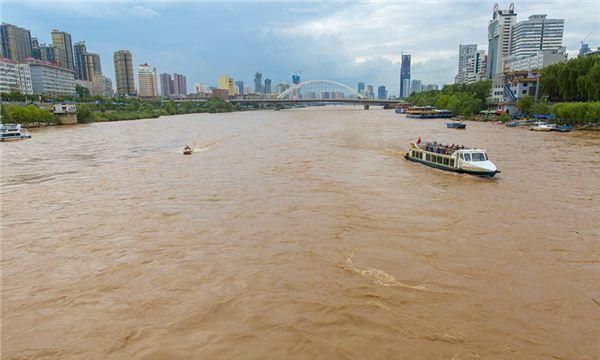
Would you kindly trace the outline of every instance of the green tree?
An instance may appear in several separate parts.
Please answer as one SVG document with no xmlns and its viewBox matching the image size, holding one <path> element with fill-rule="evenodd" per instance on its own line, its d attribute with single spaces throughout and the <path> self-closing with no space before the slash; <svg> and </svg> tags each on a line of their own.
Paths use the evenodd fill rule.
<svg viewBox="0 0 600 360">
<path fill-rule="evenodd" d="M 79 98 L 86 98 L 90 96 L 90 92 L 89 89 L 78 84 L 77 84 L 75 88 L 76 93 Z"/>
<path fill-rule="evenodd" d="M 529 96 L 522 96 L 524 97 L 520 97 L 517 101 L 517 107 L 522 114 L 532 115 L 531 114 L 532 112 L 533 102 L 532 98 Z"/>
</svg>

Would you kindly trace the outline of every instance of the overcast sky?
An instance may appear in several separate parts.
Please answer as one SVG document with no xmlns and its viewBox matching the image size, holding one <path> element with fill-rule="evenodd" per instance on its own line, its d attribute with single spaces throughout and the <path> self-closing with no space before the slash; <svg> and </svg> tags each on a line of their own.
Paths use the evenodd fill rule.
<svg viewBox="0 0 600 360">
<path fill-rule="evenodd" d="M 340 81 L 355 88 L 359 80 L 376 86 L 384 84 L 392 94 L 398 94 L 399 78 L 399 61 L 402 53 L 412 54 L 412 79 L 421 79 L 424 83 L 451 84 L 456 73 L 459 43 L 475 43 L 487 51 L 487 28 L 494 2 L 478 1 L 385 1 L 363 2 L 230 2 L 152 1 L 148 2 L 118 1 L 79 2 L 75 1 L 47 1 L 43 2 L 2 0 L 2 21 L 27 28 L 42 42 L 51 43 L 50 32 L 55 28 L 71 33 L 73 42 L 85 40 L 88 51 L 100 53 L 104 74 L 114 79 L 112 55 L 115 50 L 129 49 L 133 54 L 135 72 L 138 64 L 146 62 L 160 72 L 186 74 L 190 91 L 194 82 L 216 85 L 219 74 L 226 74 L 251 86 L 255 71 L 259 70 L 275 84 L 280 81 L 291 82 L 290 75 L 300 70 L 302 79 L 324 79 Z M 591 32 L 587 39 L 591 47 L 600 47 L 600 0 L 587 1 L 519 1 L 514 5 L 520 21 L 533 14 L 547 14 L 550 18 L 565 18 L 564 44 L 571 55 L 576 54 L 583 39 Z M 508 8 L 509 2 L 500 2 L 500 8 Z"/>
</svg>

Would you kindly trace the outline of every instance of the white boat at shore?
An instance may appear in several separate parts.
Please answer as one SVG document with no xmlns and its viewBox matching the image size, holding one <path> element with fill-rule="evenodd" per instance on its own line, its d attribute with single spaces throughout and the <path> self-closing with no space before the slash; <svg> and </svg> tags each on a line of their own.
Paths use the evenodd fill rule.
<svg viewBox="0 0 600 360">
<path fill-rule="evenodd" d="M 556 126 L 555 124 L 544 122 L 535 122 L 531 128 L 529 129 L 532 131 L 552 131 Z"/>
<path fill-rule="evenodd" d="M 467 148 L 455 146 L 451 146 L 429 142 L 425 144 L 419 143 L 412 143 L 410 148 L 406 154 L 405 158 L 412 161 L 421 163 L 428 166 L 444 170 L 481 176 L 491 177 L 500 172 L 496 167 L 489 159 L 485 150 L 477 148 Z"/>
<path fill-rule="evenodd" d="M 31 134 L 24 128 L 19 124 L 0 124 L 0 141 L 27 139 L 31 138 Z"/>
</svg>

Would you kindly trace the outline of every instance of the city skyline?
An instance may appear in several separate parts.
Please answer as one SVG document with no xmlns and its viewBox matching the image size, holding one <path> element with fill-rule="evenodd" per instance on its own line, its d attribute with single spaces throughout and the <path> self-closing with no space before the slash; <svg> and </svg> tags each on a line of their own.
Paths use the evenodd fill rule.
<svg viewBox="0 0 600 360">
<path fill-rule="evenodd" d="M 283 4 L 262 3 L 258 7 L 240 3 L 225 5 L 209 3 L 130 3 L 80 4 L 67 1 L 55 3 L 4 3 L 4 21 L 31 30 L 31 35 L 41 43 L 53 43 L 49 33 L 55 28 L 71 34 L 73 44 L 82 40 L 103 58 L 104 73 L 115 80 L 111 54 L 120 48 L 132 51 L 134 64 L 151 62 L 159 73 L 183 72 L 193 82 L 216 85 L 219 74 L 228 73 L 232 78 L 251 84 L 257 69 L 276 84 L 282 81 L 290 83 L 292 74 L 302 70 L 302 79 L 330 78 L 352 85 L 360 81 L 386 86 L 393 96 L 399 87 L 400 57 L 402 52 L 412 54 L 411 77 L 427 83 L 441 84 L 452 83 L 456 74 L 457 48 L 460 43 L 476 43 L 483 49 L 487 48 L 487 28 L 493 3 L 439 3 L 439 9 L 419 14 L 417 24 L 411 25 L 404 20 L 411 20 L 393 10 L 406 10 L 406 15 L 415 13 L 422 5 L 396 3 L 386 4 Z M 598 15 L 590 10 L 590 17 L 573 19 L 581 12 L 572 11 L 563 3 L 550 2 L 544 3 L 521 2 L 515 5 L 521 18 L 538 13 L 565 19 L 565 45 L 571 56 L 577 53 L 579 43 L 597 24 Z M 57 17 L 43 10 L 52 4 L 69 6 L 70 10 Z M 445 10 L 443 21 L 422 33 L 424 23 L 441 14 Z M 377 36 L 396 19 L 405 19 L 397 22 L 395 35 Z M 236 27 L 224 27 L 218 23 L 225 17 L 236 19 Z M 600 34 L 594 33 L 586 40 L 593 48 L 600 40 Z M 348 15 L 360 10 L 368 15 L 358 22 Z M 105 22 L 103 34 L 90 31 L 97 22 Z M 192 18 L 206 26 L 198 28 L 190 25 Z M 256 26 L 256 19 L 264 19 L 264 26 Z M 591 2 L 581 2 L 582 6 L 593 7 Z M 508 2 L 499 4 L 501 8 L 508 7 Z M 145 41 L 148 36 L 157 39 Z"/>
</svg>

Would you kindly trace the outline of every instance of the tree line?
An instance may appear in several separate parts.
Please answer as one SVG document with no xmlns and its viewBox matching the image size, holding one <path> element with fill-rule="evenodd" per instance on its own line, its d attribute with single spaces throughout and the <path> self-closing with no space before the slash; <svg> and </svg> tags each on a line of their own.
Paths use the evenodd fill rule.
<svg viewBox="0 0 600 360">
<path fill-rule="evenodd" d="M 540 79 L 540 94 L 548 98 L 549 102 L 581 102 L 600 101 L 600 55 L 594 55 L 592 56 L 581 56 L 570 60 L 545 67 L 542 71 L 542 75 Z"/>
</svg>

